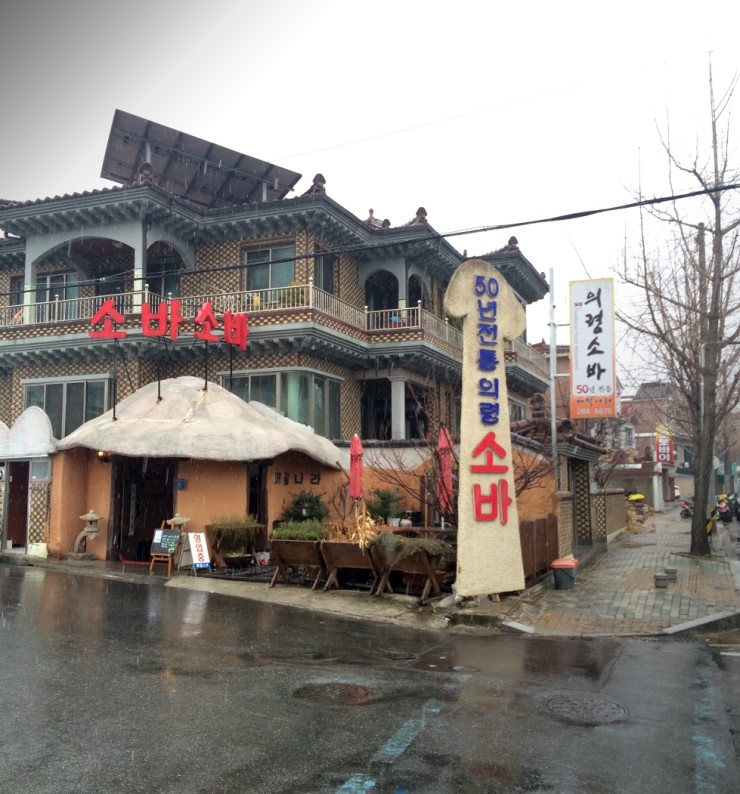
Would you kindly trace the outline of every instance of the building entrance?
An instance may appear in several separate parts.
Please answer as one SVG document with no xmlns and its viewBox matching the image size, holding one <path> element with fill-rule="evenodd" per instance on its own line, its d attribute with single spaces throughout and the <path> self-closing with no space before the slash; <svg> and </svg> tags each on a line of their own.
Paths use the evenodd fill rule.
<svg viewBox="0 0 740 794">
<path fill-rule="evenodd" d="M 149 558 L 149 549 L 155 530 L 161 527 L 163 521 L 173 517 L 174 504 L 173 481 L 176 475 L 177 460 L 154 458 L 115 458 L 114 462 L 113 483 L 115 496 L 113 522 L 113 530 L 110 534 L 111 545 L 108 558 L 144 561 Z"/>
</svg>

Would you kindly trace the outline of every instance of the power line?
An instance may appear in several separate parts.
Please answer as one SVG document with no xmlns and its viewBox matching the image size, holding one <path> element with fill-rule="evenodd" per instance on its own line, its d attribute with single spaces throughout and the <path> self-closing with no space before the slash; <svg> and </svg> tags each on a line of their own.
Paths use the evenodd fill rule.
<svg viewBox="0 0 740 794">
<path fill-rule="evenodd" d="M 589 217 L 595 215 L 682 200 L 740 189 L 740 182 L 732 184 L 630 202 L 623 204 L 578 211 L 564 214 L 501 224 L 481 226 L 443 233 L 435 232 L 415 237 L 411 240 L 401 241 L 395 239 L 347 247 L 324 252 L 329 255 L 354 254 L 372 250 L 377 251 L 387 247 L 396 247 L 400 244 L 423 241 L 432 241 L 493 231 L 498 231 L 549 223 L 555 223 Z M 214 273 L 247 268 L 248 264 L 239 262 L 230 264 L 199 269 L 198 274 Z M 298 261 L 315 258 L 318 253 L 314 252 L 273 260 L 272 264 Z M 79 282 L 80 285 L 96 285 L 106 278 L 102 277 Z M 175 275 L 182 271 L 161 271 L 157 276 Z"/>
</svg>

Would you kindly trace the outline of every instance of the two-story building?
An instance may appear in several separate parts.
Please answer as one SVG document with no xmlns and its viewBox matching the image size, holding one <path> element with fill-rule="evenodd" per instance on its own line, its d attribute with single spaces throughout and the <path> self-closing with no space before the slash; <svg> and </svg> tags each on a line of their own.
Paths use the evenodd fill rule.
<svg viewBox="0 0 740 794">
<path fill-rule="evenodd" d="M 397 226 L 358 217 L 334 200 L 321 173 L 304 192 L 296 188 L 302 175 L 131 114 L 116 110 L 100 174 L 116 185 L 87 192 L 24 201 L 0 200 L 0 372 L 0 418 L 8 431 L 0 437 L 0 456 L 4 461 L 3 539 L 42 553 L 62 554 L 69 551 L 69 534 L 83 526 L 76 516 L 90 508 L 82 480 L 71 480 L 82 493 L 67 505 L 51 485 L 56 443 L 153 382 L 193 375 L 218 384 L 245 401 L 257 401 L 344 448 L 352 435 L 399 444 L 431 436 L 443 423 L 457 433 L 462 335 L 443 313 L 443 290 L 464 257 L 432 227 L 422 206 L 410 222 Z M 143 454 L 126 458 L 109 449 L 90 450 L 91 460 L 112 461 L 101 487 L 110 491 L 109 503 L 96 508 L 107 517 L 107 530 L 96 555 L 112 558 L 150 531 L 154 515 L 195 510 L 194 502 L 172 503 L 172 481 L 182 480 L 183 458 Z M 238 489 L 242 507 L 269 524 L 279 516 L 281 502 L 274 455 L 243 458 Z M 525 417 L 528 398 L 547 387 L 547 364 L 523 339 L 506 342 L 505 360 L 513 418 Z M 514 243 L 488 255 L 526 305 L 544 297 L 549 286 Z M 245 313 L 248 319 L 248 344 L 235 318 Z M 32 407 L 42 408 L 49 425 L 39 421 Z M 288 468 L 297 479 L 302 465 L 294 461 Z"/>
</svg>

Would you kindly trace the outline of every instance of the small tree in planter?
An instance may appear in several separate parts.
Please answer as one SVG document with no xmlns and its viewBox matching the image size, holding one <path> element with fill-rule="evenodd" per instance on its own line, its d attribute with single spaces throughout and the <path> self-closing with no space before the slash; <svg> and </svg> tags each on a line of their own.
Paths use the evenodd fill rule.
<svg viewBox="0 0 740 794">
<path fill-rule="evenodd" d="M 366 500 L 366 505 L 368 513 L 375 518 L 379 518 L 388 524 L 393 523 L 395 519 L 399 517 L 404 507 L 404 498 L 399 492 L 393 489 L 374 489 L 370 498 Z"/>
<path fill-rule="evenodd" d="M 329 513 L 327 506 L 324 503 L 321 495 L 308 491 L 302 491 L 294 496 L 292 502 L 284 508 L 283 515 L 286 522 L 315 521 L 323 522 L 327 520 Z"/>
</svg>

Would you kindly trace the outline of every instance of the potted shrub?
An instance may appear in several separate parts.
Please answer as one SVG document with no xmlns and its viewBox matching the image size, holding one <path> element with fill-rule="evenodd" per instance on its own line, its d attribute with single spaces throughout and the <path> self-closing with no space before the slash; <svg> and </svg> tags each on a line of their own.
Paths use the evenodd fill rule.
<svg viewBox="0 0 740 794">
<path fill-rule="evenodd" d="M 290 504 L 283 509 L 283 516 L 286 522 L 316 521 L 323 522 L 327 520 L 329 513 L 327 506 L 323 502 L 321 495 L 310 491 L 302 491 L 294 496 Z"/>
<path fill-rule="evenodd" d="M 371 493 L 371 497 L 366 500 L 366 506 L 367 510 L 371 516 L 382 519 L 386 524 L 397 525 L 401 522 L 399 516 L 403 509 L 403 496 L 393 489 L 374 489 Z"/>
<path fill-rule="evenodd" d="M 274 586 L 279 578 L 283 578 L 289 584 L 288 568 L 297 571 L 303 568 L 311 571 L 313 576 L 312 589 L 316 589 L 319 583 L 327 579 L 327 572 L 320 546 L 326 530 L 324 523 L 315 519 L 304 521 L 286 521 L 273 530 L 270 542 L 270 552 L 277 567 L 269 586 Z"/>
</svg>

